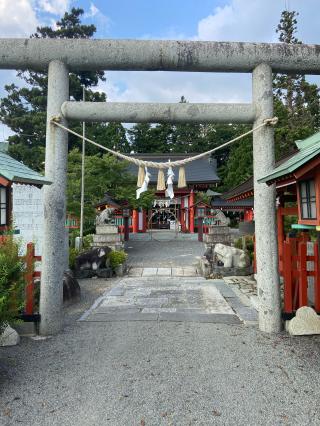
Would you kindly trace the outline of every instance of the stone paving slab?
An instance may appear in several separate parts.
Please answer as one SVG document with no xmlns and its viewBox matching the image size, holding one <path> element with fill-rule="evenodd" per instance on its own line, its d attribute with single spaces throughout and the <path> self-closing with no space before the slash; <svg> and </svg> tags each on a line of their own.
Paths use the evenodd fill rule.
<svg viewBox="0 0 320 426">
<path fill-rule="evenodd" d="M 173 267 L 172 270 L 172 276 L 184 276 L 184 269 L 181 267 Z"/>
<path fill-rule="evenodd" d="M 258 314 L 256 310 L 251 306 L 247 306 L 242 302 L 233 289 L 228 286 L 225 281 L 219 280 L 208 280 L 208 282 L 212 282 L 215 287 L 217 287 L 228 303 L 241 319 L 246 322 L 258 322 Z"/>
<path fill-rule="evenodd" d="M 159 321 L 185 322 L 213 323 L 234 324 L 240 324 L 241 322 L 239 318 L 234 314 L 233 315 L 227 314 L 210 314 L 194 312 L 180 312 L 178 311 L 174 313 L 166 312 L 161 312 L 159 315 Z"/>
<path fill-rule="evenodd" d="M 142 277 L 154 276 L 157 275 L 157 269 L 159 268 L 144 268 L 142 273 Z"/>
<path fill-rule="evenodd" d="M 96 314 L 123 314 L 136 314 L 140 312 L 141 312 L 141 307 L 129 306 L 111 306 L 107 307 L 99 307 L 93 312 Z"/>
<path fill-rule="evenodd" d="M 172 274 L 172 268 L 157 268 L 157 275 L 160 276 L 171 276 Z"/>
<path fill-rule="evenodd" d="M 129 321 L 158 321 L 158 313 L 123 313 L 118 313 L 97 314 L 93 314 L 88 317 L 87 317 L 86 321 L 93 322 L 106 322 Z"/>
<path fill-rule="evenodd" d="M 124 288 L 119 287 L 115 287 L 113 288 L 112 288 L 108 294 L 110 295 L 108 296 L 123 296 L 124 294 Z"/>
<path fill-rule="evenodd" d="M 155 275 L 157 276 L 127 277 L 123 278 L 116 286 L 106 293 L 88 314 L 84 315 L 84 320 L 95 322 L 128 321 L 148 321 L 199 322 L 237 324 L 242 320 L 249 321 L 254 321 L 255 317 L 251 310 L 244 306 L 231 289 L 221 280 L 205 280 L 201 277 L 172 277 Z"/>
<path fill-rule="evenodd" d="M 143 268 L 130 268 L 128 275 L 131 276 L 137 277 L 141 277 L 142 276 Z"/>
<path fill-rule="evenodd" d="M 144 267 L 146 268 L 138 267 L 132 267 L 129 269 L 128 276 L 131 277 L 148 277 L 152 276 L 171 277 L 171 276 L 176 277 L 176 276 L 180 277 L 184 276 L 185 277 L 195 277 L 200 276 L 196 267 L 192 266 L 193 267 Z"/>
</svg>

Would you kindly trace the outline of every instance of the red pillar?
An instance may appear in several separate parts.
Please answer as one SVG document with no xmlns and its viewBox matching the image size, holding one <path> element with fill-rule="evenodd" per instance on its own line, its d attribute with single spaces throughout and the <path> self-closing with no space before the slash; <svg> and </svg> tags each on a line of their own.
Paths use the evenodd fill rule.
<svg viewBox="0 0 320 426">
<path fill-rule="evenodd" d="M 185 230 L 185 221 L 184 214 L 185 216 L 184 205 L 184 199 L 182 196 L 181 200 L 180 213 L 180 217 L 181 231 L 184 232 L 185 232 L 186 228 Z"/>
<path fill-rule="evenodd" d="M 284 264 L 284 258 L 283 260 L 284 252 L 284 246 L 285 237 L 284 226 L 284 222 L 283 207 L 279 206 L 277 210 L 277 216 L 278 246 L 279 267 L 279 272 L 281 276 L 284 272 L 283 268 Z"/>
<path fill-rule="evenodd" d="M 129 217 L 125 217 L 123 218 L 124 222 L 124 241 L 129 241 Z"/>
<path fill-rule="evenodd" d="M 25 313 L 28 315 L 32 315 L 34 312 L 34 266 L 35 248 L 33 243 L 27 243 L 26 264 L 26 268 L 25 279 L 26 283 L 25 294 L 26 299 L 25 302 Z"/>
<path fill-rule="evenodd" d="M 198 241 L 203 242 L 203 217 L 199 217 L 198 215 Z"/>
<path fill-rule="evenodd" d="M 147 214 L 145 209 L 143 209 L 143 233 L 145 233 L 147 228 Z"/>
<path fill-rule="evenodd" d="M 195 195 L 193 191 L 191 191 L 189 198 L 189 227 L 190 233 L 194 233 L 194 211 Z"/>
<path fill-rule="evenodd" d="M 133 228 L 132 232 L 134 233 L 138 233 L 138 212 L 137 210 L 133 210 L 132 215 L 132 228 Z"/>
</svg>

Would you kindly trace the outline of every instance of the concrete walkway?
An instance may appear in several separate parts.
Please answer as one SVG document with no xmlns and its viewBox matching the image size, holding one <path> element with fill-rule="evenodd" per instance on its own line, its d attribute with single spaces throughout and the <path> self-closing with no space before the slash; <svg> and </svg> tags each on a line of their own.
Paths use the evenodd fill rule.
<svg viewBox="0 0 320 426">
<path fill-rule="evenodd" d="M 206 280 L 202 278 L 183 278 L 154 276 L 156 277 L 126 278 L 122 279 L 119 283 L 95 302 L 91 309 L 81 317 L 82 321 L 100 322 L 127 321 L 162 321 L 185 322 L 196 322 L 238 324 L 242 322 L 253 323 L 257 322 L 257 314 L 254 309 L 244 305 L 234 292 L 222 280 Z"/>
</svg>

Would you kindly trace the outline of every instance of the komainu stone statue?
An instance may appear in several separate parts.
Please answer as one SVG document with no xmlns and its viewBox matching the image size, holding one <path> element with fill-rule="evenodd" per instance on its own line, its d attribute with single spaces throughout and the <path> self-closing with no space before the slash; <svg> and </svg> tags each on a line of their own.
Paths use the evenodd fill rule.
<svg viewBox="0 0 320 426">
<path fill-rule="evenodd" d="M 113 215 L 114 213 L 114 209 L 108 207 L 96 216 L 96 225 L 114 224 L 114 219 Z"/>
<path fill-rule="evenodd" d="M 230 219 L 227 217 L 225 215 L 221 210 L 217 209 L 214 212 L 214 217 L 215 225 L 225 226 L 229 226 L 230 222 Z"/>
<path fill-rule="evenodd" d="M 214 253 L 216 256 L 218 261 L 222 262 L 224 267 L 227 268 L 235 267 L 238 268 L 245 268 L 249 266 L 250 262 L 248 255 L 242 250 L 234 247 L 227 246 L 223 244 L 217 243 L 214 248 Z"/>
</svg>

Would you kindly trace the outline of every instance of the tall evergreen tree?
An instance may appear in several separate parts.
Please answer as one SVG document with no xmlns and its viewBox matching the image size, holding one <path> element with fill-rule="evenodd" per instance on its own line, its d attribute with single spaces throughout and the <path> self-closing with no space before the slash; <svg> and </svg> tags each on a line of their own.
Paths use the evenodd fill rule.
<svg viewBox="0 0 320 426">
<path fill-rule="evenodd" d="M 303 139 L 315 132 L 319 130 L 320 122 L 319 99 L 319 89 L 316 84 L 311 84 L 306 81 L 305 75 L 301 74 L 276 74 L 274 77 L 274 99 L 275 113 L 280 119 L 275 131 L 276 147 L 277 157 L 283 156 L 294 150 L 295 146 L 294 142 L 299 139 Z M 288 44 L 299 44 L 301 43 L 296 36 L 297 30 L 297 18 L 299 14 L 295 11 L 288 11 L 286 10 L 282 12 L 280 22 L 277 27 L 276 31 L 279 35 L 279 41 Z"/>
<path fill-rule="evenodd" d="M 199 124 L 194 124 L 187 123 L 183 124 L 175 124 L 173 143 L 172 150 L 177 153 L 185 153 L 200 152 L 204 150 L 204 141 L 202 136 L 201 125 Z M 182 96 L 179 103 L 187 103 L 186 97 Z"/>
<path fill-rule="evenodd" d="M 10 128 L 15 134 L 9 137 L 9 150 L 10 154 L 27 165 L 37 170 L 43 170 L 45 142 L 47 96 L 47 72 L 19 71 L 18 75 L 22 80 L 22 88 L 14 84 L 5 86 L 7 96 L 0 101 L 0 120 Z M 84 39 L 91 38 L 96 31 L 96 27 L 92 25 L 85 25 L 81 23 L 81 17 L 85 11 L 79 8 L 73 8 L 70 12 L 66 12 L 62 18 L 56 24 L 54 29 L 47 26 L 37 28 L 37 32 L 30 38 L 80 38 Z M 90 89 L 105 79 L 103 71 L 93 72 L 87 71 L 83 72 L 70 74 L 70 98 L 77 101 L 82 100 L 83 85 L 86 89 L 86 101 L 106 101 L 105 94 Z M 105 124 L 91 124 L 87 126 L 88 136 L 96 134 L 101 138 L 97 142 L 105 144 Z M 69 140 L 69 147 L 80 146 L 81 141 L 70 135 Z M 81 134 L 81 123 L 68 123 L 77 131 Z M 89 147 L 87 153 L 96 154 L 98 149 Z"/>
</svg>

